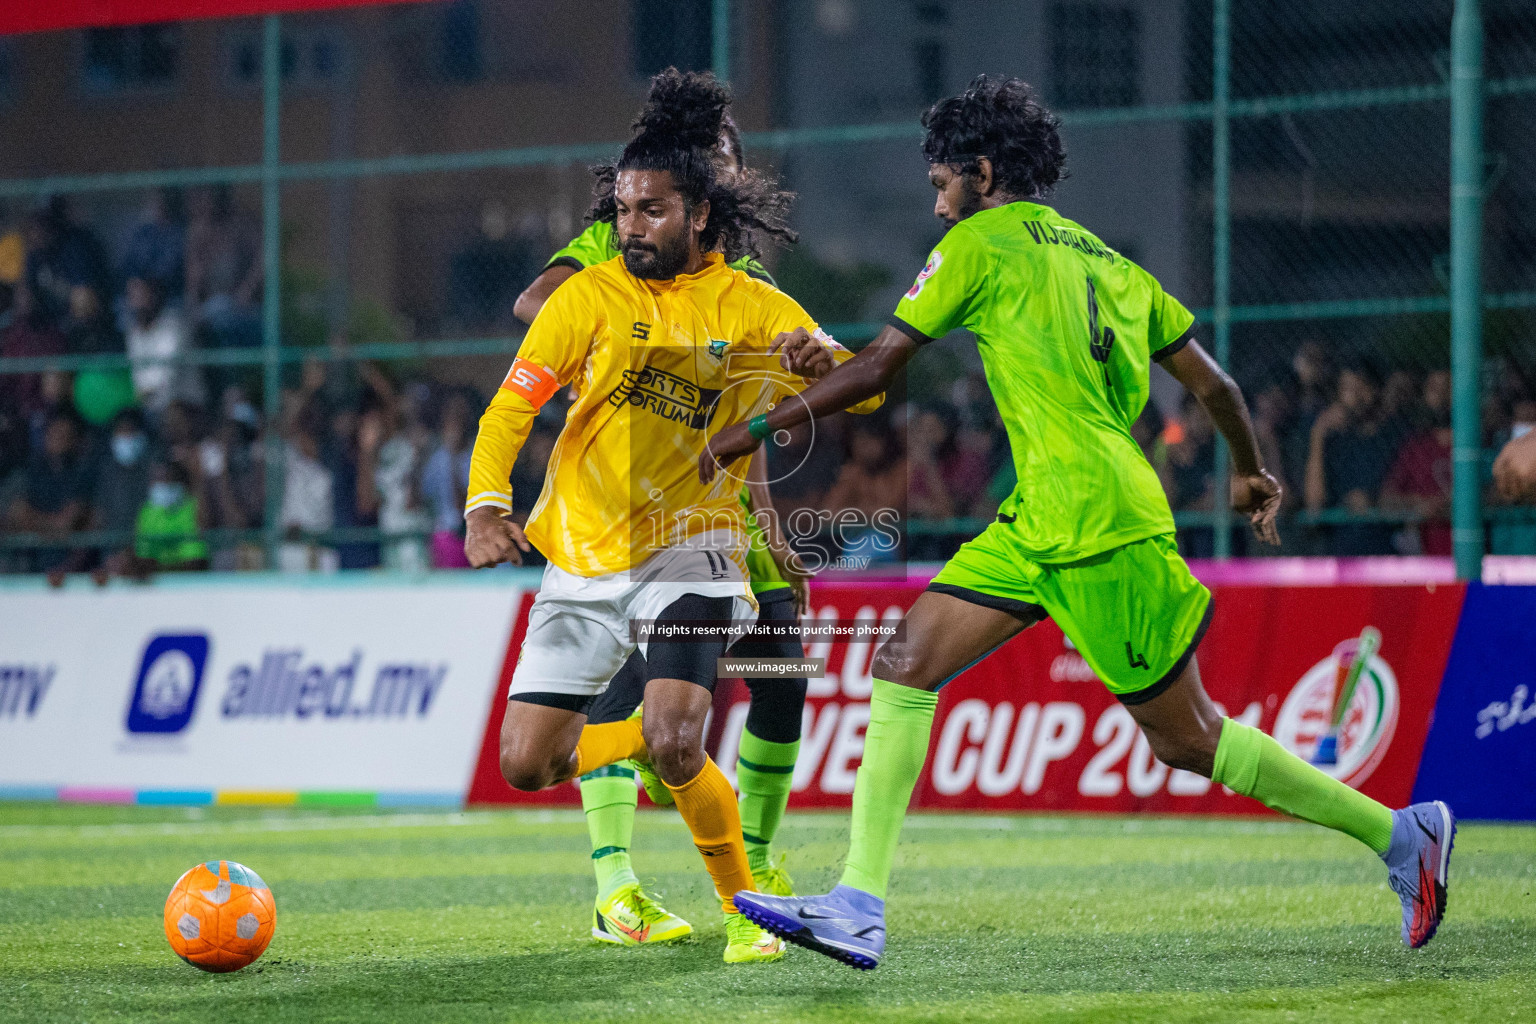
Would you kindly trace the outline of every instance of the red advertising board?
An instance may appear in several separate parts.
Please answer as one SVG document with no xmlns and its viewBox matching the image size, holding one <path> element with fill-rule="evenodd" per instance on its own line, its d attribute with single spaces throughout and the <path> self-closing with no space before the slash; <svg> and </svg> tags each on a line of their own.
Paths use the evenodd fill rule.
<svg viewBox="0 0 1536 1024">
<path fill-rule="evenodd" d="M 1366 665 L 1345 719 L 1336 774 L 1389 806 L 1407 803 L 1458 619 L 1464 588 L 1443 586 L 1218 587 L 1213 622 L 1198 652 L 1206 688 L 1229 715 L 1276 735 L 1288 748 L 1308 758 L 1330 711 L 1336 676 L 1333 648 L 1372 624 L 1382 632 L 1380 648 Z M 943 689 L 926 766 L 913 805 L 942 809 L 1190 813 L 1258 813 L 1262 807 L 1197 777 L 1158 763 L 1125 708 L 1111 697 L 1053 622 L 1032 627 Z M 809 648 L 808 655 L 828 657 L 827 675 L 812 680 L 791 806 L 848 806 L 868 724 L 873 642 L 838 643 Z M 812 589 L 816 615 L 825 620 L 898 620 L 921 591 L 921 586 L 833 584 Z M 537 795 L 514 794 L 499 778 L 494 750 L 506 680 L 495 698 L 471 802 L 576 802 L 576 790 L 566 785 Z M 747 708 L 745 686 L 731 680 L 717 698 L 717 761 L 730 774 Z M 518 624 L 508 662 L 508 675 L 523 628 Z"/>
</svg>

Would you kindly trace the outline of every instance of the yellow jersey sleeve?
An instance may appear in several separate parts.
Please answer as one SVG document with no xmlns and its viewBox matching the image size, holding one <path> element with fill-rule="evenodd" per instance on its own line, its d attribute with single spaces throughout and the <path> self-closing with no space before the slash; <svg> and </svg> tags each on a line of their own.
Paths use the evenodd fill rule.
<svg viewBox="0 0 1536 1024">
<path fill-rule="evenodd" d="M 792 298 L 783 292 L 774 289 L 766 293 L 760 313 L 765 333 L 763 344 L 765 350 L 779 334 L 789 332 L 802 327 L 811 333 L 832 355 L 836 364 L 840 365 L 853 357 L 853 353 L 819 328 L 814 319 Z M 796 394 L 812 385 L 815 380 L 786 375 L 780 389 L 781 395 Z M 850 413 L 866 414 L 879 407 L 885 401 L 883 393 L 849 408 Z"/>
<path fill-rule="evenodd" d="M 508 373 L 481 418 L 471 460 L 465 514 L 485 505 L 510 511 L 512 507 L 510 476 L 518 455 L 543 404 L 582 371 L 594 334 L 590 281 L 579 274 L 554 292 L 533 322 Z"/>
</svg>

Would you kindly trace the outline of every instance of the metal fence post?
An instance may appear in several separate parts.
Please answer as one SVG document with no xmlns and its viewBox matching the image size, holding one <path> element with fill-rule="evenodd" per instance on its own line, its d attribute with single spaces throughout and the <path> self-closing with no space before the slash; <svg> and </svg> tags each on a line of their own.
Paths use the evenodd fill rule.
<svg viewBox="0 0 1536 1024">
<path fill-rule="evenodd" d="M 1484 542 L 1480 500 L 1481 474 L 1481 439 L 1480 408 L 1482 285 L 1481 272 L 1483 160 L 1482 146 L 1483 40 L 1478 0 L 1456 0 L 1451 32 L 1451 188 L 1450 237 L 1453 464 L 1453 541 L 1458 580 L 1480 579 Z"/>
<path fill-rule="evenodd" d="M 263 21 L 263 128 L 261 177 L 262 187 L 263 305 L 262 309 L 263 399 L 265 428 L 264 496 L 267 568 L 275 570 L 281 537 L 280 515 L 282 503 L 284 439 L 282 435 L 281 357 L 281 285 L 280 148 L 281 55 L 279 15 L 269 14 Z"/>
<path fill-rule="evenodd" d="M 730 18 L 730 0 L 713 0 L 711 24 L 711 68 L 716 78 L 721 81 L 728 81 L 731 73 L 730 60 L 731 27 Z"/>
<path fill-rule="evenodd" d="M 1214 357 L 1223 370 L 1230 365 L 1230 323 L 1231 313 L 1230 268 L 1231 225 L 1230 202 L 1231 176 L 1230 138 L 1230 0 L 1213 0 L 1213 87 L 1212 100 L 1213 136 L 1213 240 L 1213 301 L 1212 305 Z M 1223 560 L 1231 558 L 1230 458 L 1225 440 L 1218 434 L 1215 440 L 1213 475 L 1214 497 L 1214 556 Z"/>
</svg>

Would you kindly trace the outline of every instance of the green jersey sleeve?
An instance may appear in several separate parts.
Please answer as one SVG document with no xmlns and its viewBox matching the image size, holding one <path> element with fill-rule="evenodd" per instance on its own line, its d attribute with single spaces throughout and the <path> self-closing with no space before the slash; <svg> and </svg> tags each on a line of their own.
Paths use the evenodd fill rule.
<svg viewBox="0 0 1536 1024">
<path fill-rule="evenodd" d="M 1159 361 L 1172 355 L 1184 347 L 1190 339 L 1190 329 L 1194 322 L 1194 315 L 1175 298 L 1167 294 L 1156 280 L 1149 275 L 1144 275 L 1151 286 L 1151 294 L 1147 338 L 1150 357 L 1153 361 Z"/>
<path fill-rule="evenodd" d="M 729 264 L 730 268 L 743 272 L 776 288 L 776 281 L 764 266 L 757 260 L 749 256 L 745 256 L 738 260 Z"/>
<path fill-rule="evenodd" d="M 614 229 L 612 224 L 604 221 L 598 221 L 591 224 L 567 245 L 553 254 L 546 264 L 544 269 L 559 265 L 570 266 L 578 270 L 607 261 L 619 255 L 614 245 Z"/>
<path fill-rule="evenodd" d="M 971 320 L 978 308 L 986 280 L 990 258 L 982 238 L 964 221 L 949 231 L 933 251 L 911 287 L 898 302 L 891 324 L 921 344 L 940 337 Z"/>
</svg>

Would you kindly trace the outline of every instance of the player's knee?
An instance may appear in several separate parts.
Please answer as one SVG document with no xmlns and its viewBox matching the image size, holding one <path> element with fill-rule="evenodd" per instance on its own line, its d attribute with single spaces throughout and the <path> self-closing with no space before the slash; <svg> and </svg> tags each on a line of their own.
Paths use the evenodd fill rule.
<svg viewBox="0 0 1536 1024">
<path fill-rule="evenodd" d="M 1184 770 L 1209 778 L 1214 770 L 1215 742 L 1202 730 L 1193 730 L 1189 732 L 1176 734 L 1144 730 L 1154 754 L 1158 759 L 1173 769 Z"/>
<path fill-rule="evenodd" d="M 703 767 L 704 759 L 702 727 L 685 719 L 673 719 L 646 714 L 643 724 L 644 738 L 653 768 L 664 781 L 675 786 L 684 784 L 694 778 Z"/>
<path fill-rule="evenodd" d="M 923 686 L 924 682 L 919 677 L 921 673 L 920 660 L 909 645 L 891 641 L 881 645 L 871 663 L 871 675 L 875 678 L 900 685 L 913 686 Z"/>
<path fill-rule="evenodd" d="M 527 752 L 503 746 L 500 755 L 500 768 L 503 777 L 510 786 L 520 791 L 533 792 L 546 788 L 555 781 L 554 767 L 547 758 L 532 756 Z"/>
</svg>

